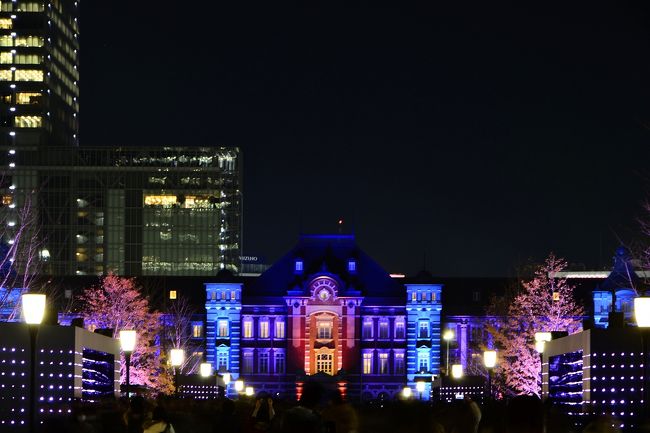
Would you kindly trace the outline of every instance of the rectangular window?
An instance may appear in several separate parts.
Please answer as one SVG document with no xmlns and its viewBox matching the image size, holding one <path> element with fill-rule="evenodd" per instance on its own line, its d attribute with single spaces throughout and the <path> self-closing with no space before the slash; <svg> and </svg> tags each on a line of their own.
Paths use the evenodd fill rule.
<svg viewBox="0 0 650 433">
<path fill-rule="evenodd" d="M 0 29 L 11 29 L 12 27 L 12 19 L 8 18 L 0 18 Z"/>
<path fill-rule="evenodd" d="M 269 338 L 269 323 L 268 319 L 264 319 L 266 320 L 261 320 L 259 323 L 259 338 L 265 338 L 263 339 Z"/>
<path fill-rule="evenodd" d="M 229 355 L 227 350 L 219 350 L 217 354 L 217 370 L 228 370 L 228 355 Z"/>
<path fill-rule="evenodd" d="M 0 46 L 9 47 L 13 46 L 13 38 L 9 35 L 3 35 L 1 36 L 0 37 Z"/>
<path fill-rule="evenodd" d="M 9 52 L 3 52 L 1 53 L 0 54 L 0 64 L 12 64 L 13 62 L 13 54 Z"/>
<path fill-rule="evenodd" d="M 385 375 L 389 373 L 388 364 L 388 353 L 379 353 L 379 374 L 381 374 Z"/>
<path fill-rule="evenodd" d="M 169 293 L 169 298 L 170 300 L 174 300 L 177 299 L 177 291 L 175 290 L 170 290 Z"/>
<path fill-rule="evenodd" d="M 320 339 L 331 339 L 332 337 L 332 322 L 330 321 L 319 321 L 317 324 L 318 335 L 317 338 Z"/>
<path fill-rule="evenodd" d="M 362 336 L 363 340 L 368 340 L 372 339 L 372 329 L 373 325 L 372 321 L 366 321 L 363 323 Z"/>
<path fill-rule="evenodd" d="M 0 81 L 11 81 L 12 79 L 12 71 L 10 70 L 0 70 Z"/>
<path fill-rule="evenodd" d="M 221 300 L 226 300 L 226 293 L 225 291 L 221 291 Z"/>
<path fill-rule="evenodd" d="M 416 302 L 417 300 L 417 294 L 414 290 L 411 294 L 411 300 L 412 302 Z"/>
<path fill-rule="evenodd" d="M 231 295 L 230 298 L 232 301 L 236 300 L 236 293 L 235 291 L 231 291 Z"/>
<path fill-rule="evenodd" d="M 363 354 L 363 374 L 372 374 L 372 353 L 368 352 L 364 353 Z"/>
<path fill-rule="evenodd" d="M 243 337 L 246 338 L 252 338 L 253 336 L 252 330 L 253 326 L 252 320 L 249 319 L 244 321 Z"/>
<path fill-rule="evenodd" d="M 22 70 L 20 69 L 15 71 L 14 81 L 43 81 L 44 74 L 42 70 Z"/>
<path fill-rule="evenodd" d="M 405 337 L 405 323 L 402 321 L 396 321 L 395 324 L 395 339 L 404 339 Z"/>
<path fill-rule="evenodd" d="M 303 261 L 301 260 L 296 260 L 295 263 L 295 272 L 302 272 L 303 270 Z"/>
<path fill-rule="evenodd" d="M 356 261 L 354 260 L 349 260 L 348 263 L 348 272 L 352 273 L 356 272 Z"/>
<path fill-rule="evenodd" d="M 260 374 L 268 374 L 269 372 L 269 353 L 267 352 L 263 352 L 259 354 L 259 360 L 258 369 Z"/>
<path fill-rule="evenodd" d="M 418 338 L 429 338 L 429 322 L 427 321 L 420 321 L 419 323 L 419 327 Z"/>
<path fill-rule="evenodd" d="M 14 43 L 16 47 L 41 47 L 44 45 L 44 41 L 43 37 L 35 36 L 19 36 L 14 38 Z"/>
<path fill-rule="evenodd" d="M 242 372 L 246 374 L 249 374 L 253 372 L 253 353 L 251 352 L 244 352 L 243 355 L 243 359 Z"/>
<path fill-rule="evenodd" d="M 285 337 L 285 322 L 282 320 L 276 319 L 275 324 L 275 338 L 278 339 L 284 339 Z"/>
<path fill-rule="evenodd" d="M 42 127 L 42 116 L 15 116 L 15 126 L 21 128 L 37 128 Z"/>
<path fill-rule="evenodd" d="M 388 339 L 389 337 L 389 325 L 388 321 L 383 320 L 379 322 L 379 330 L 378 335 L 379 333 L 379 339 Z"/>
<path fill-rule="evenodd" d="M 405 373 L 404 353 L 397 353 L 395 354 L 394 355 L 394 374 L 397 375 L 401 375 Z"/>
<path fill-rule="evenodd" d="M 317 372 L 322 372 L 333 376 L 333 355 L 328 353 L 321 353 L 316 355 L 316 362 Z"/>
<path fill-rule="evenodd" d="M 229 335 L 229 326 L 228 320 L 219 320 L 218 323 L 218 337 L 228 337 Z"/>
<path fill-rule="evenodd" d="M 418 371 L 423 372 L 427 372 L 429 369 L 429 354 L 426 352 L 422 352 L 418 353 Z"/>
<path fill-rule="evenodd" d="M 201 323 L 193 323 L 192 326 L 192 337 L 195 338 L 201 338 L 203 335 L 203 324 Z"/>
<path fill-rule="evenodd" d="M 275 352 L 274 354 L 275 368 L 274 372 L 277 374 L 281 374 L 285 373 L 285 354 L 281 352 Z"/>
</svg>

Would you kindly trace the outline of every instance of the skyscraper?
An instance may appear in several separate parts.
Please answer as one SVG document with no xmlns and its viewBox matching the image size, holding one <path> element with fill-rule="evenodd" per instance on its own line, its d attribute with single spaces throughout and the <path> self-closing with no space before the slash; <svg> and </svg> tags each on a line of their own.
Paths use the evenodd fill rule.
<svg viewBox="0 0 650 433">
<path fill-rule="evenodd" d="M 0 144 L 19 148 L 29 146 L 62 146 L 78 144 L 79 82 L 79 2 L 72 0 L 52 0 L 48 1 L 0 1 Z"/>
</svg>

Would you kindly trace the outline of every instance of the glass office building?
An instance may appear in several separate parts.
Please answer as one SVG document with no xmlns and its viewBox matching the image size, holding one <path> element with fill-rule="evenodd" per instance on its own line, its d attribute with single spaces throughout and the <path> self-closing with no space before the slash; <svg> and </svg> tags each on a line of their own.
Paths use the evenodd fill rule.
<svg viewBox="0 0 650 433">
<path fill-rule="evenodd" d="M 214 275 L 224 268 L 238 273 L 241 237 L 241 156 L 238 148 L 212 147 L 183 148 L 179 147 L 137 148 L 48 147 L 22 150 L 14 154 L 10 148 L 0 150 L 2 168 L 12 164 L 10 169 L 3 169 L 4 176 L 0 189 L 5 205 L 0 208 L 6 221 L 17 219 L 10 214 L 21 208 L 26 198 L 33 197 L 34 211 L 39 217 L 38 229 L 42 238 L 39 255 L 45 273 L 51 275 L 99 275 L 111 271 L 121 275 Z"/>
<path fill-rule="evenodd" d="M 47 1 L 0 1 L 0 145 L 23 146 L 46 145 L 64 146 L 78 144 L 79 82 L 79 2 L 72 0 L 51 0 Z"/>
</svg>

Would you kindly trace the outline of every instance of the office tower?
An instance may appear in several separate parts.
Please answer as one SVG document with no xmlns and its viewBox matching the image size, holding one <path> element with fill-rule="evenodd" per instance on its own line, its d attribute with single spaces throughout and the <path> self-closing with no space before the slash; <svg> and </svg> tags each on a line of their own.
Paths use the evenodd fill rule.
<svg viewBox="0 0 650 433">
<path fill-rule="evenodd" d="M 13 146 L 19 149 L 28 146 L 62 146 L 78 144 L 79 80 L 79 2 L 70 0 L 51 0 L 47 1 L 0 1 L 0 145 Z"/>
<path fill-rule="evenodd" d="M 34 229 L 40 233 L 39 258 L 43 273 L 49 275 L 100 275 L 111 271 L 121 275 L 214 275 L 223 268 L 238 273 L 241 236 L 241 163 L 239 149 L 232 147 L 199 147 L 191 148 L 169 147 L 150 148 L 68 147 L 58 148 L 27 149 L 13 155 L 6 150 L 0 150 L 0 163 L 5 168 L 9 157 L 14 164 L 0 189 L 5 206 L 0 208 L 7 222 L 16 222 L 15 230 L 19 228 L 17 212 L 30 197 L 40 223 Z"/>
</svg>

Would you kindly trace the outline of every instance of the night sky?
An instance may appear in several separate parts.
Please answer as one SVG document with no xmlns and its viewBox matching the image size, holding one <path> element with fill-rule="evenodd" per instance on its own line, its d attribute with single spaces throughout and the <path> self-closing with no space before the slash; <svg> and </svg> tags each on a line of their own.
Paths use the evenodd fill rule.
<svg viewBox="0 0 650 433">
<path fill-rule="evenodd" d="M 300 232 L 337 232 L 336 220 L 343 217 L 346 232 L 353 229 L 362 248 L 391 272 L 415 273 L 425 265 L 434 274 L 444 276 L 505 276 L 526 259 L 541 260 L 551 250 L 590 269 L 609 265 L 619 238 L 627 241 L 636 235 L 641 203 L 650 191 L 650 14 L 620 1 L 605 5 L 583 2 L 560 2 L 562 9 L 540 2 L 511 8 L 456 2 L 452 5 L 398 9 L 376 8 L 267 8 L 227 9 L 212 1 L 179 2 L 155 1 L 108 2 L 86 1 L 81 6 L 81 145 L 238 145 L 244 152 L 244 254 L 263 256 L 270 264 L 294 244 Z"/>
</svg>

